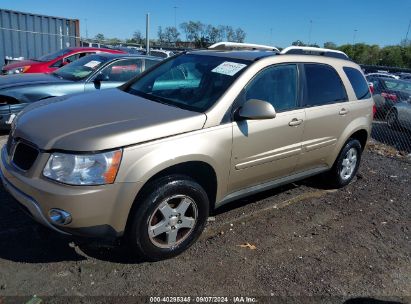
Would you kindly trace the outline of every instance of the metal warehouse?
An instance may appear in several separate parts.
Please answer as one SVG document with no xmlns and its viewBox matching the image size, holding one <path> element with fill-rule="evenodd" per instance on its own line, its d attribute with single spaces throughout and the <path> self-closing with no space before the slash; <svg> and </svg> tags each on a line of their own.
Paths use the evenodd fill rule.
<svg viewBox="0 0 411 304">
<path fill-rule="evenodd" d="M 15 11 L 0 9 L 0 70 L 6 61 L 13 60 L 35 58 L 48 53 L 53 52 L 66 47 L 80 46 L 79 19 L 72 19 L 34 14 Z"/>
</svg>

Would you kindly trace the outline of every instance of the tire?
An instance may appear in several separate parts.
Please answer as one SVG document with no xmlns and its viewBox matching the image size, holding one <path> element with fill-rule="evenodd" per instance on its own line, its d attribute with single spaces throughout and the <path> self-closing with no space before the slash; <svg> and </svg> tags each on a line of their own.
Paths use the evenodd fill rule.
<svg viewBox="0 0 411 304">
<path fill-rule="evenodd" d="M 130 216 L 131 223 L 128 228 L 127 234 L 128 238 L 128 244 L 137 255 L 147 261 L 156 261 L 171 258 L 181 253 L 190 247 L 198 238 L 204 229 L 209 212 L 209 202 L 207 194 L 201 186 L 195 181 L 189 177 L 181 175 L 171 175 L 152 182 L 145 190 L 141 200 L 135 202 L 138 207 L 132 209 Z"/>
<path fill-rule="evenodd" d="M 356 139 L 350 138 L 345 144 L 339 154 L 333 166 L 327 175 L 327 178 L 329 185 L 335 188 L 340 188 L 345 186 L 349 184 L 355 176 L 358 170 L 360 163 L 361 159 L 362 149 L 360 142 Z"/>
<path fill-rule="evenodd" d="M 389 111 L 386 117 L 386 119 L 388 127 L 394 130 L 398 130 L 400 126 L 398 119 L 398 114 L 397 110 L 393 109 Z"/>
</svg>

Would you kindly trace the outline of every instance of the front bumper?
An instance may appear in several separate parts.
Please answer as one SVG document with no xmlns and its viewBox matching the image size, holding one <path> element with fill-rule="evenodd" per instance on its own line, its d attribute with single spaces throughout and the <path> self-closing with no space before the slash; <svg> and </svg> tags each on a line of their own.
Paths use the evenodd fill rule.
<svg viewBox="0 0 411 304">
<path fill-rule="evenodd" d="M 137 193 L 141 186 L 137 183 L 117 183 L 100 186 L 70 186 L 50 181 L 40 175 L 49 155 L 41 155 L 29 172 L 21 172 L 10 163 L 4 146 L 1 151 L 0 172 L 1 179 L 5 189 L 12 195 L 37 222 L 58 232 L 65 234 L 69 234 L 86 237 L 109 238 L 116 238 L 123 234 L 127 221 L 128 215 Z M 64 210 L 70 213 L 72 217 L 72 222 L 66 225 L 59 225 L 52 222 L 48 216 L 49 211 L 54 208 Z"/>
<path fill-rule="evenodd" d="M 29 196 L 25 194 L 15 187 L 10 183 L 8 181 L 4 176 L 0 169 L 0 175 L 1 181 L 6 191 L 10 193 L 25 209 L 33 218 L 33 219 L 47 227 L 60 233 L 65 234 L 69 234 L 58 229 L 54 226 L 44 217 L 38 204 L 34 199 Z"/>
</svg>

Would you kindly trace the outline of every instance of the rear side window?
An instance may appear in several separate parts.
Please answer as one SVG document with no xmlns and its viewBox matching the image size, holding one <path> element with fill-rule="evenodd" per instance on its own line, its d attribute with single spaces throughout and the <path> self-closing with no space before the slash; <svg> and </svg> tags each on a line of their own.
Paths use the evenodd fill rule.
<svg viewBox="0 0 411 304">
<path fill-rule="evenodd" d="M 371 96 L 368 85 L 364 78 L 364 77 L 360 71 L 354 68 L 348 67 L 344 67 L 343 69 L 349 80 L 353 88 L 357 98 L 357 100 L 367 99 L 371 97 Z"/>
<path fill-rule="evenodd" d="M 335 103 L 347 101 L 347 95 L 340 78 L 338 74 L 331 66 L 319 64 L 305 64 L 305 71 L 307 87 L 307 95 L 305 99 L 305 106 L 316 106 Z"/>
</svg>

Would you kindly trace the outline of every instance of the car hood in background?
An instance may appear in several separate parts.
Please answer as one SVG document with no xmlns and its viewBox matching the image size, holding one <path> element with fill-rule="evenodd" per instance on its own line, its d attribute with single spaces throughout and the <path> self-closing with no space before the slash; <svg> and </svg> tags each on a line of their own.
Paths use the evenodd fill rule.
<svg viewBox="0 0 411 304">
<path fill-rule="evenodd" d="M 34 74 L 18 74 L 12 75 L 0 76 L 0 90 L 3 89 L 16 87 L 21 86 L 33 85 L 48 84 L 68 82 L 72 81 L 65 80 L 57 77 L 50 74 L 32 73 Z"/>
<path fill-rule="evenodd" d="M 206 114 L 193 112 L 151 101 L 122 91 L 118 89 L 111 89 L 86 94 L 58 97 L 37 102 L 28 106 L 17 119 L 13 137 L 28 140 L 44 150 L 58 149 L 73 151 L 93 151 L 106 150 L 179 134 L 195 130 L 201 129 L 206 121 Z"/>
<path fill-rule="evenodd" d="M 23 61 L 19 61 L 12 63 L 8 64 L 2 68 L 4 69 L 2 70 L 11 70 L 17 68 L 26 66 L 30 65 L 35 65 L 44 63 L 46 62 L 42 62 L 33 60 L 21 60 Z"/>
</svg>

